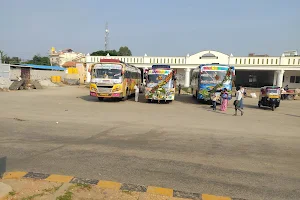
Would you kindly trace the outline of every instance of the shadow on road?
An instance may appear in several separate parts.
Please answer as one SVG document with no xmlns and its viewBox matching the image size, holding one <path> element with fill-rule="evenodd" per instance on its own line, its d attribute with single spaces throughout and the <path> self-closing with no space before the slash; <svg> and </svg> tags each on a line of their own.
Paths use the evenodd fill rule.
<svg viewBox="0 0 300 200">
<path fill-rule="evenodd" d="M 198 105 L 200 104 L 198 100 L 197 102 L 197 99 L 192 97 L 193 96 L 189 95 L 182 94 L 180 95 L 176 95 L 175 97 L 175 101 L 176 101 L 189 104 L 198 104 Z"/>
<path fill-rule="evenodd" d="M 93 97 L 93 96 L 86 95 L 86 96 L 77 97 L 75 98 L 79 98 L 86 101 L 93 102 L 110 102 L 112 103 L 117 102 L 121 102 L 121 100 L 112 98 L 103 99 L 102 101 L 99 101 L 97 97 Z"/>
<path fill-rule="evenodd" d="M 295 117 L 300 117 L 299 115 L 287 114 L 284 115 Z"/>
</svg>

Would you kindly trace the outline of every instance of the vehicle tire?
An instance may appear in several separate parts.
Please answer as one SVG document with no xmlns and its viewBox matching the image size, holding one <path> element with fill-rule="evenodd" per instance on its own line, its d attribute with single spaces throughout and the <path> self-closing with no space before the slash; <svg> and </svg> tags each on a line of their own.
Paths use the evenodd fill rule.
<svg viewBox="0 0 300 200">
<path fill-rule="evenodd" d="M 261 104 L 262 103 L 258 102 L 258 107 L 261 108 Z"/>
<path fill-rule="evenodd" d="M 152 102 L 151 99 L 147 99 L 147 102 L 150 103 Z"/>
<path fill-rule="evenodd" d="M 273 112 L 275 109 L 275 104 L 273 104 L 271 108 Z"/>
<path fill-rule="evenodd" d="M 23 90 L 24 88 L 25 87 L 21 86 L 20 85 L 19 90 Z"/>
<path fill-rule="evenodd" d="M 292 95 L 288 95 L 287 98 L 287 100 L 293 100 L 294 98 L 294 96 Z"/>
<path fill-rule="evenodd" d="M 105 99 L 102 97 L 98 97 L 99 102 L 100 101 L 103 101 Z"/>
</svg>

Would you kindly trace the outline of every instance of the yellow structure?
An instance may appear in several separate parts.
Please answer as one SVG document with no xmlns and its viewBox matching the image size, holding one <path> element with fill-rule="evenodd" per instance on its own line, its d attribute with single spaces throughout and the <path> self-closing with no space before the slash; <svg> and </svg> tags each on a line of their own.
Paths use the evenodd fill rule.
<svg viewBox="0 0 300 200">
<path fill-rule="evenodd" d="M 68 74 L 78 74 L 78 69 L 75 67 L 70 67 L 66 70 L 68 70 Z"/>
<path fill-rule="evenodd" d="M 56 83 L 60 83 L 61 81 L 61 76 L 51 76 L 51 82 Z"/>
</svg>

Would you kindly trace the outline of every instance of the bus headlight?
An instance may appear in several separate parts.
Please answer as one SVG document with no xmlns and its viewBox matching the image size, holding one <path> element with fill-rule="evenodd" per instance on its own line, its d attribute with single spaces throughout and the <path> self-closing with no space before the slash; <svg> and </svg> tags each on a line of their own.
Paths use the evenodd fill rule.
<svg viewBox="0 0 300 200">
<path fill-rule="evenodd" d="M 112 92 L 117 92 L 121 90 L 121 86 L 120 85 L 116 85 L 113 89 Z"/>
<path fill-rule="evenodd" d="M 90 84 L 90 91 L 97 92 L 97 88 L 96 84 Z"/>
</svg>

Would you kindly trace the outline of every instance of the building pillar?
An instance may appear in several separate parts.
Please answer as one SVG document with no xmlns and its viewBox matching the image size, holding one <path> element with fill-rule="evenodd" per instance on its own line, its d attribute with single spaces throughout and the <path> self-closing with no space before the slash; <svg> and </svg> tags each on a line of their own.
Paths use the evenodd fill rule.
<svg viewBox="0 0 300 200">
<path fill-rule="evenodd" d="M 187 68 L 183 71 L 185 71 L 185 80 L 184 87 L 189 87 L 190 85 L 190 68 Z"/>
<path fill-rule="evenodd" d="M 92 64 L 88 63 L 86 65 L 86 82 L 89 83 L 90 83 L 91 79 L 91 75 L 89 71 L 90 65 Z"/>
<path fill-rule="evenodd" d="M 273 86 L 276 86 L 277 78 L 277 71 L 274 71 L 273 84 Z"/>
<path fill-rule="evenodd" d="M 277 73 L 277 85 L 278 87 L 282 87 L 283 81 L 284 70 L 279 70 Z"/>
</svg>

